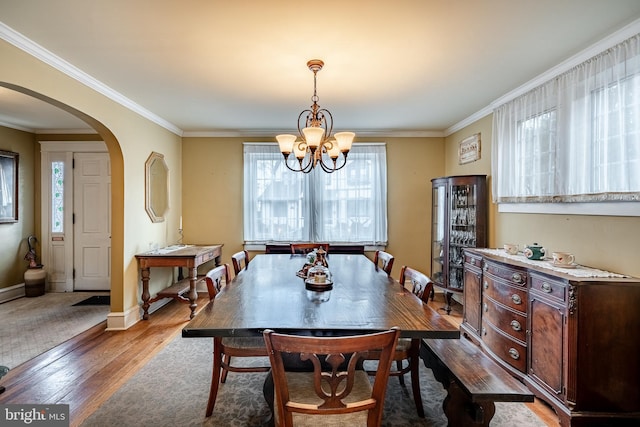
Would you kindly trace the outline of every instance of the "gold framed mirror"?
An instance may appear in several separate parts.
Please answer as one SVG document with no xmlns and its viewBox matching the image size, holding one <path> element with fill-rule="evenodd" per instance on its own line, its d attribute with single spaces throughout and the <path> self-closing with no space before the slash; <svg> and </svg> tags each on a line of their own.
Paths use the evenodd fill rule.
<svg viewBox="0 0 640 427">
<path fill-rule="evenodd" d="M 145 209 L 152 222 L 156 223 L 165 221 L 165 214 L 169 207 L 169 170 L 164 159 L 164 155 L 153 151 L 145 162 Z"/>
</svg>

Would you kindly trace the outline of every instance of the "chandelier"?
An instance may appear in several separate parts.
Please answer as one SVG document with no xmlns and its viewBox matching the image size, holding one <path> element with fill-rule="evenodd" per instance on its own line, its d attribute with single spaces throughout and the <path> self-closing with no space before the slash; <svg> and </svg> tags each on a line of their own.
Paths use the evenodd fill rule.
<svg viewBox="0 0 640 427">
<path fill-rule="evenodd" d="M 347 156 L 351 148 L 355 133 L 351 132 L 339 132 L 332 136 L 333 124 L 333 119 L 329 110 L 319 107 L 316 87 L 316 76 L 325 64 L 322 60 L 315 59 L 307 62 L 308 67 L 314 76 L 314 89 L 311 108 L 303 110 L 298 117 L 298 133 L 301 139 L 296 142 L 297 136 L 290 134 L 282 134 L 276 136 L 281 151 L 287 168 L 296 172 L 308 173 L 318 165 L 327 173 L 331 173 L 346 166 Z M 296 161 L 289 161 L 289 156 L 293 151 Z M 337 160 L 342 153 L 342 161 Z"/>
</svg>

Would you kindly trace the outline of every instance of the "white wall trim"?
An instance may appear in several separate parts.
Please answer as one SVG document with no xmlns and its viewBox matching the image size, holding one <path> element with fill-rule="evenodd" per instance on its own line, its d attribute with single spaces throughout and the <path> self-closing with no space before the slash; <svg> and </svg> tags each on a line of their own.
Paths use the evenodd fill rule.
<svg viewBox="0 0 640 427">
<path fill-rule="evenodd" d="M 112 312 L 107 315 L 107 331 L 125 330 L 142 320 L 142 309 L 139 304 L 123 312 Z M 171 297 L 165 299 L 159 300 L 151 304 L 148 311 L 150 315 L 150 322 L 153 313 L 172 301 Z M 198 289 L 198 292 L 207 292 L 205 284 L 201 286 L 205 289 Z M 185 319 L 189 312 L 185 310 Z"/>
<path fill-rule="evenodd" d="M 25 292 L 25 283 L 18 284 L 0 289 L 0 303 L 2 303 L 13 300 L 18 298 L 25 297 L 26 293 Z"/>
<path fill-rule="evenodd" d="M 488 106 L 448 128 L 444 132 L 445 137 L 469 125 L 491 113 L 497 107 L 504 104 L 541 85 L 578 65 L 639 33 L 640 33 L 640 18 L 627 25 L 580 52 L 548 70 L 510 92 L 495 100 Z"/>
<path fill-rule="evenodd" d="M 149 120 L 182 137 L 182 130 L 173 124 L 148 110 L 86 73 L 21 34 L 0 21 L 0 38 L 74 79 L 132 111 Z"/>
<path fill-rule="evenodd" d="M 109 331 L 125 330 L 137 323 L 141 318 L 140 311 L 140 307 L 136 305 L 125 312 L 112 312 L 107 315 L 107 325 L 106 330 Z"/>
<path fill-rule="evenodd" d="M 491 106 L 488 106 L 483 109 L 477 112 L 463 120 L 457 123 L 444 131 L 444 136 L 447 137 L 456 132 L 472 124 L 488 115 L 493 113 Z"/>
<path fill-rule="evenodd" d="M 286 133 L 294 133 L 298 132 L 291 129 L 282 129 L 278 130 L 270 129 L 256 129 L 252 130 L 242 130 L 244 131 L 232 130 L 204 131 L 187 131 L 183 133 L 182 137 L 222 137 L 226 138 L 239 137 L 265 137 L 269 135 L 273 135 L 273 139 L 275 143 L 275 135 Z M 417 138 L 434 137 L 442 137 L 446 136 L 444 131 L 421 131 L 417 130 L 413 131 L 385 130 L 352 130 L 356 135 L 356 139 L 364 137 L 399 137 L 408 138 L 413 137 Z"/>
</svg>

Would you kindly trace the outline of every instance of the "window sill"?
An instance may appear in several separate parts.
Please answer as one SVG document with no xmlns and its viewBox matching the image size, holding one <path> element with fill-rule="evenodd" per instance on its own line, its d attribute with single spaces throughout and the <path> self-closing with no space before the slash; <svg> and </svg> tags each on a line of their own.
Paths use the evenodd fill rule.
<svg viewBox="0 0 640 427">
<path fill-rule="evenodd" d="M 244 245 L 244 249 L 248 251 L 265 252 L 266 248 L 266 244 L 256 244 L 254 243 L 250 244 L 248 243 Z M 373 252 L 377 250 L 385 250 L 385 246 L 365 245 L 363 250 L 366 252 Z M 339 244 L 335 244 L 334 246 L 339 247 Z"/>
<path fill-rule="evenodd" d="M 636 202 L 606 202 L 602 203 L 498 203 L 498 212 L 503 213 L 522 213 L 545 214 L 586 215 L 611 216 L 640 216 L 640 203 Z"/>
</svg>

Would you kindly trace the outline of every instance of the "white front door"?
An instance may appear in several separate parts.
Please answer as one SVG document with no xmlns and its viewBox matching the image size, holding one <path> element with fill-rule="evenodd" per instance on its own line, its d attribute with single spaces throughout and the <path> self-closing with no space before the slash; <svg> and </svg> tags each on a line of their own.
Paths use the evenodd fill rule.
<svg viewBox="0 0 640 427">
<path fill-rule="evenodd" d="M 108 153 L 74 153 L 74 227 L 74 290 L 78 291 L 101 290 L 110 290 L 111 238 L 110 226 L 111 222 L 111 181 L 109 157 Z"/>
</svg>

